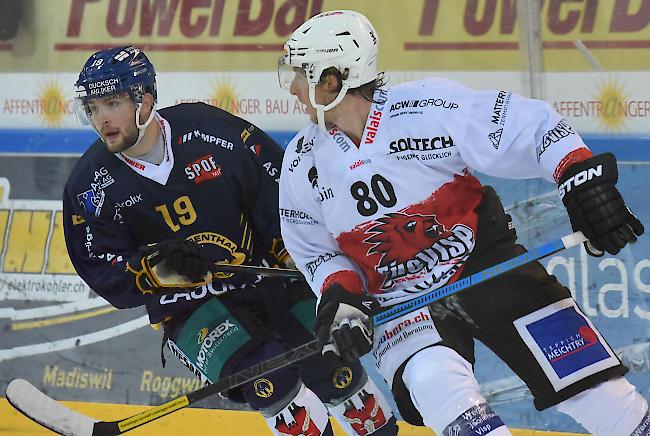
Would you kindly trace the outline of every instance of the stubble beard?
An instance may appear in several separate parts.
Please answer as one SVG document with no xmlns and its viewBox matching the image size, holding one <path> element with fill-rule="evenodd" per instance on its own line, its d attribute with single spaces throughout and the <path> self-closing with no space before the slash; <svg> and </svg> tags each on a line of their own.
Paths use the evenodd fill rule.
<svg viewBox="0 0 650 436">
<path fill-rule="evenodd" d="M 113 143 L 111 146 L 104 141 L 109 152 L 114 153 L 118 153 L 123 152 L 134 146 L 138 138 L 139 131 L 136 128 L 135 132 L 131 132 L 124 135 L 122 141 L 118 143 Z"/>
</svg>

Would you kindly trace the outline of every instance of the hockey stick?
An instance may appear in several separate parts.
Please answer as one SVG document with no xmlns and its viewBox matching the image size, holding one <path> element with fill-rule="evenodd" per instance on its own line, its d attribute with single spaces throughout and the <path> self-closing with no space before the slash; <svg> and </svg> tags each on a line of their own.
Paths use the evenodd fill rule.
<svg viewBox="0 0 650 436">
<path fill-rule="evenodd" d="M 204 398 L 240 385 L 257 377 L 303 359 L 320 351 L 317 341 L 313 341 L 278 356 L 231 375 L 214 384 L 122 420 L 109 422 L 98 421 L 67 408 L 39 391 L 28 382 L 20 379 L 13 380 L 8 386 L 6 395 L 9 402 L 29 418 L 49 429 L 63 435 L 72 436 L 111 436 L 121 434 L 185 407 Z M 571 248 L 587 240 L 581 232 L 576 232 L 531 250 L 523 254 L 407 302 L 373 316 L 373 324 L 377 326 L 417 309 L 504 273 L 567 248 Z"/>
<path fill-rule="evenodd" d="M 488 268 L 416 298 L 390 308 L 373 316 L 373 325 L 378 326 L 439 300 L 519 267 L 531 262 L 538 260 L 562 250 L 576 246 L 588 240 L 581 232 L 575 232 L 541 246 L 508 260 Z"/>
<path fill-rule="evenodd" d="M 244 273 L 258 274 L 265 276 L 272 276 L 288 278 L 293 278 L 304 279 L 304 277 L 299 270 L 283 268 L 274 268 L 258 266 L 215 263 L 212 272 Z"/>
<path fill-rule="evenodd" d="M 169 268 L 166 259 L 152 266 L 143 261 L 142 270 L 136 270 L 127 265 L 128 270 L 135 274 L 135 280 L 138 287 L 141 291 L 146 293 L 153 292 L 154 287 L 159 294 L 178 292 L 179 288 L 190 288 L 203 286 L 211 282 L 214 278 L 213 273 L 235 273 L 254 274 L 263 276 L 282 277 L 282 278 L 304 280 L 304 277 L 300 271 L 296 269 L 278 268 L 250 265 L 218 263 L 213 264 L 210 271 L 201 281 L 191 281 L 186 277 Z"/>
<path fill-rule="evenodd" d="M 47 428 L 59 434 L 67 436 L 112 436 L 119 435 L 181 409 L 215 394 L 231 389 L 258 377 L 301 360 L 319 352 L 321 347 L 314 340 L 275 357 L 235 373 L 220 380 L 216 383 L 201 388 L 193 392 L 129 417 L 116 421 L 98 421 L 88 416 L 72 410 L 41 392 L 28 381 L 21 379 L 15 379 L 10 382 L 6 391 L 6 398 L 11 405 L 30 419 Z"/>
</svg>

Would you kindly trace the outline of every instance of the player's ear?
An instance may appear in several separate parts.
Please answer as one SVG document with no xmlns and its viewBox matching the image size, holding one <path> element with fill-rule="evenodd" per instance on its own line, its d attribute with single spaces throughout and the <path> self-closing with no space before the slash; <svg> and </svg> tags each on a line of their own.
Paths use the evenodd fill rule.
<svg viewBox="0 0 650 436">
<path fill-rule="evenodd" d="M 148 114 L 152 109 L 153 111 L 154 99 L 151 93 L 144 93 L 143 97 L 142 98 L 143 108 L 143 112 L 146 108 Z"/>
<path fill-rule="evenodd" d="M 339 92 L 340 86 L 340 80 L 338 76 L 332 73 L 325 73 L 321 78 L 320 84 L 325 91 L 335 93 Z"/>
<path fill-rule="evenodd" d="M 154 100 L 153 96 L 149 93 L 144 93 L 141 100 L 142 104 L 140 115 L 141 122 L 147 120 L 152 110 L 153 110 Z"/>
</svg>

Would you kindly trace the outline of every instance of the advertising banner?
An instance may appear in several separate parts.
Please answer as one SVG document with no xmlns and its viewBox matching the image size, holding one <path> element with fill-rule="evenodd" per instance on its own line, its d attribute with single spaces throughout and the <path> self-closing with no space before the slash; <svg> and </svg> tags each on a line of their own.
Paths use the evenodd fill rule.
<svg viewBox="0 0 650 436">
<path fill-rule="evenodd" d="M 543 75 L 545 87 L 545 99 L 581 133 L 650 134 L 650 88 L 646 85 L 650 79 L 650 72 L 606 73 L 547 73 Z M 207 73 L 185 72 L 171 73 L 157 73 L 159 107 L 197 101 L 216 106 L 242 117 L 269 131 L 298 131 L 307 123 L 306 107 L 285 90 L 279 87 L 276 74 L 271 72 Z M 0 90 L 0 136 L 3 129 L 81 128 L 75 117 L 73 108 L 75 73 L 28 73 L 22 74 L 0 74 L 0 79 L 5 85 Z M 441 71 L 432 74 L 455 80 L 476 89 L 505 89 L 525 94 L 521 74 L 517 72 L 449 72 Z M 390 84 L 427 77 L 433 73 L 413 71 L 387 72 Z M 163 55 L 155 52 L 152 56 L 154 62 Z"/>
<path fill-rule="evenodd" d="M 380 40 L 379 68 L 391 70 L 520 70 L 522 63 L 519 51 L 520 25 L 517 13 L 517 0 L 416 0 L 405 2 L 386 0 L 207 0 L 193 1 L 171 0 L 64 0 L 49 2 L 33 1 L 25 2 L 16 36 L 0 45 L 0 63 L 9 71 L 72 71 L 93 51 L 110 46 L 134 44 L 148 51 L 164 52 L 156 67 L 161 71 L 269 71 L 275 63 L 289 34 L 307 18 L 319 12 L 337 9 L 353 9 L 366 14 L 376 27 Z M 546 71 L 589 71 L 592 67 L 576 49 L 575 42 L 580 40 L 608 71 L 642 71 L 650 68 L 650 59 L 643 54 L 650 46 L 650 2 L 646 0 L 542 0 L 541 27 Z"/>
</svg>

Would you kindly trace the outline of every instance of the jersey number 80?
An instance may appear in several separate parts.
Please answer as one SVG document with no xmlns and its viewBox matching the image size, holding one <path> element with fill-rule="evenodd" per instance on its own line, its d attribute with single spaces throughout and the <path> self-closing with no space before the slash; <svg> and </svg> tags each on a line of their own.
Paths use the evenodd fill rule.
<svg viewBox="0 0 650 436">
<path fill-rule="evenodd" d="M 357 202 L 357 210 L 363 216 L 370 216 L 374 214 L 378 211 L 378 203 L 385 207 L 391 207 L 395 205 L 397 200 L 393 186 L 388 180 L 379 174 L 376 174 L 371 177 L 370 183 L 370 187 L 364 181 L 357 181 L 352 184 L 350 188 L 351 195 Z"/>
</svg>

